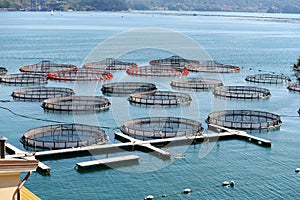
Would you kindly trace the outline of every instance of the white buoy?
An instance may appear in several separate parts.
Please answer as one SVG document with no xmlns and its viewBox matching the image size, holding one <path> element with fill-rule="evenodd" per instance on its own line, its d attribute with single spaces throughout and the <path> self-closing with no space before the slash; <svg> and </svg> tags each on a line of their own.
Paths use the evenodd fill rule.
<svg viewBox="0 0 300 200">
<path fill-rule="evenodd" d="M 155 198 L 151 195 L 149 195 L 143 200 L 153 200 Z"/>
<path fill-rule="evenodd" d="M 183 194 L 189 194 L 191 191 L 191 189 L 187 188 L 186 189 L 185 188 L 183 192 L 185 193 Z"/>
<path fill-rule="evenodd" d="M 296 173 L 300 173 L 300 168 L 296 168 L 295 171 Z"/>
</svg>

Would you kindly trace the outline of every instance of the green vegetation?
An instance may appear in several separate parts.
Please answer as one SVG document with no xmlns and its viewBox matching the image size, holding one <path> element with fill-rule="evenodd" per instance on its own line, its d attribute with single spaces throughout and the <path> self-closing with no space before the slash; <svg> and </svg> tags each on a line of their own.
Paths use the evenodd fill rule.
<svg viewBox="0 0 300 200">
<path fill-rule="evenodd" d="M 58 10 L 65 11 L 69 10 L 80 11 L 119 11 L 131 9 L 136 10 L 179 10 L 202 11 L 217 11 L 260 12 L 279 13 L 277 12 L 290 13 L 300 13 L 300 1 L 290 0 L 219 0 L 46 0 L 46 7 L 42 8 L 37 6 L 37 9 L 52 10 Z M 0 9 L 13 10 L 30 10 L 30 0 L 0 0 Z M 37 0 L 37 5 L 40 4 L 38 3 L 43 0 Z"/>
</svg>

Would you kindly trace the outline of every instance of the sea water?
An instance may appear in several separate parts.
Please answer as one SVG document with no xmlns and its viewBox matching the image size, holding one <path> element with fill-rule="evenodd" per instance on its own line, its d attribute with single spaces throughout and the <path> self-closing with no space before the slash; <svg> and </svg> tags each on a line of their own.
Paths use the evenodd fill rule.
<svg viewBox="0 0 300 200">
<path fill-rule="evenodd" d="M 244 85 L 264 87 L 270 89 L 272 96 L 265 100 L 232 100 L 213 97 L 212 92 L 197 92 L 187 91 L 193 98 L 192 104 L 179 107 L 152 107 L 130 105 L 125 97 L 108 97 L 113 104 L 109 111 L 78 116 L 70 114 L 44 112 L 40 102 L 28 102 L 14 101 L 11 96 L 11 92 L 21 86 L 0 85 L 0 99 L 11 102 L 1 102 L 0 106 L 11 109 L 15 113 L 37 118 L 48 119 L 64 122 L 78 122 L 113 127 L 120 126 L 125 121 L 134 118 L 152 116 L 175 116 L 193 119 L 201 122 L 206 129 L 205 119 L 211 111 L 226 109 L 248 109 L 272 112 L 282 116 L 283 125 L 279 130 L 252 134 L 272 140 L 272 148 L 266 148 L 243 141 L 236 140 L 209 142 L 202 144 L 163 148 L 173 155 L 185 153 L 185 159 L 174 159 L 164 161 L 143 152 L 118 153 L 108 156 L 114 156 L 134 153 L 141 157 L 139 165 L 101 171 L 97 170 L 87 173 L 80 173 L 75 169 L 76 163 L 106 157 L 93 155 L 86 157 L 45 161 L 51 168 L 51 176 L 43 176 L 33 172 L 25 186 L 43 199 L 142 199 L 149 194 L 157 197 L 163 194 L 173 194 L 164 199 L 298 199 L 300 195 L 299 183 L 300 176 L 293 171 L 300 166 L 299 158 L 300 144 L 299 131 L 300 125 L 297 111 L 300 105 L 299 94 L 286 90 L 287 85 L 276 85 L 252 84 L 244 80 L 247 75 L 258 73 L 273 72 L 290 76 L 295 82 L 291 66 L 298 58 L 300 51 L 300 15 L 232 13 L 200 13 L 196 16 L 167 12 L 162 15 L 153 12 L 143 13 L 85 12 L 55 12 L 53 16 L 47 12 L 0 12 L 0 65 L 6 67 L 10 73 L 17 73 L 20 66 L 39 62 L 43 60 L 50 60 L 57 63 L 68 63 L 80 66 L 97 45 L 107 39 L 123 32 L 140 28 L 161 28 L 175 31 L 184 34 L 200 44 L 213 59 L 221 63 L 237 65 L 243 67 L 240 73 L 215 75 L 199 73 L 190 73 L 188 77 L 216 77 L 222 80 L 225 85 Z M 26 130 L 52 123 L 16 116 L 1 108 L 0 113 L 0 133 L 8 138 L 8 142 L 22 149 L 19 139 Z M 146 49 L 120 56 L 125 60 L 145 64 L 150 60 L 168 57 L 171 53 L 160 50 Z M 170 83 L 173 78 L 130 77 L 124 72 L 115 72 L 112 82 L 123 81 L 145 81 L 155 83 L 160 90 L 172 90 Z M 85 88 L 92 88 L 94 95 L 101 95 L 101 84 L 84 83 L 80 84 L 49 81 L 47 86 L 70 87 L 81 91 Z M 234 188 L 219 187 L 220 182 L 234 180 L 236 184 Z M 182 192 L 186 187 L 195 190 L 190 194 L 176 194 Z M 115 143 L 112 130 L 105 130 L 111 139 L 110 143 Z"/>
</svg>

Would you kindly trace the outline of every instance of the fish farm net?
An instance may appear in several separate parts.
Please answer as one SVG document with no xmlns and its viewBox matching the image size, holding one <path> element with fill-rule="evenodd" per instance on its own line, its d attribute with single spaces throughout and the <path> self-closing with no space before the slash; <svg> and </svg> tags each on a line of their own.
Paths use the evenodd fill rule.
<svg viewBox="0 0 300 200">
<path fill-rule="evenodd" d="M 214 88 L 219 86 L 223 86 L 223 84 L 221 80 L 211 79 L 193 78 L 188 78 L 186 79 L 178 79 L 174 80 L 171 82 L 171 86 L 174 88 L 183 89 L 196 90 L 205 90 L 214 89 Z"/>
<path fill-rule="evenodd" d="M 155 84 L 143 82 L 117 82 L 115 83 L 111 83 L 105 84 L 103 85 L 101 90 L 103 94 L 110 96 L 124 96 L 137 92 L 147 92 L 154 91 L 157 89 L 155 85 Z"/>
<path fill-rule="evenodd" d="M 41 150 L 48 149 L 62 149 L 80 147 L 106 143 L 108 141 L 108 137 L 103 129 L 97 126 L 93 126 L 78 124 L 59 124 L 55 125 L 43 126 L 28 130 L 23 135 L 20 140 L 26 150 L 30 148 Z"/>
<path fill-rule="evenodd" d="M 176 92 L 164 91 L 156 91 L 154 92 L 134 93 L 129 96 L 128 101 L 131 103 L 137 104 L 154 105 L 165 105 L 169 106 L 174 105 L 180 105 L 189 104 L 192 100 L 192 98 L 188 94 Z"/>
<path fill-rule="evenodd" d="M 283 75 L 265 74 L 254 74 L 256 75 L 251 75 L 247 76 L 245 80 L 251 82 L 257 83 L 274 84 L 285 84 L 290 82 L 292 80 L 287 76 Z"/>
<path fill-rule="evenodd" d="M 12 95 L 14 99 L 31 100 L 42 100 L 51 98 L 60 97 L 70 96 L 75 94 L 73 90 L 68 88 L 52 87 L 32 87 L 30 88 L 25 88 L 17 89 L 13 91 Z"/>
<path fill-rule="evenodd" d="M 69 64 L 57 64 L 47 60 L 43 61 L 42 61 L 36 64 L 23 66 L 18 69 L 22 72 L 35 73 L 47 73 L 55 71 L 64 70 L 77 70 L 78 68 L 77 66 Z"/>
<path fill-rule="evenodd" d="M 212 124 L 217 125 L 228 128 L 253 130 L 270 129 L 278 128 L 281 126 L 282 122 L 279 115 L 277 115 L 272 113 L 260 111 L 246 110 L 226 110 L 222 111 L 219 111 L 210 113 L 206 121 L 208 124 Z"/>
<path fill-rule="evenodd" d="M 171 56 L 171 57 L 163 59 L 152 60 L 149 62 L 151 66 L 152 65 L 158 65 L 156 64 L 163 65 L 191 65 L 189 64 L 195 65 L 199 65 L 200 63 L 200 61 L 188 59 L 183 58 L 179 56 Z"/>
<path fill-rule="evenodd" d="M 88 69 L 81 68 L 77 70 L 64 70 L 52 72 L 47 74 L 47 77 L 52 80 L 67 81 L 91 81 L 102 81 L 109 80 L 113 78 L 113 75 L 109 72 L 104 71 L 100 70 Z"/>
<path fill-rule="evenodd" d="M 189 72 L 186 67 L 179 66 L 163 65 L 152 65 L 148 66 L 132 67 L 126 70 L 127 74 L 137 76 L 147 76 L 145 77 L 151 76 L 162 77 L 166 77 L 183 76 L 188 75 Z"/>
<path fill-rule="evenodd" d="M 294 83 L 291 83 L 288 87 L 289 90 L 293 91 L 300 92 L 300 83 L 298 82 Z"/>
<path fill-rule="evenodd" d="M 8 71 L 6 68 L 2 67 L 0 67 L 0 75 L 5 75 Z"/>
<path fill-rule="evenodd" d="M 246 86 L 221 86 L 214 89 L 214 95 L 222 97 L 230 98 L 249 99 L 262 99 L 270 97 L 271 95 L 270 91 L 268 89 L 256 87 Z"/>
<path fill-rule="evenodd" d="M 189 71 L 196 72 L 213 73 L 236 73 L 241 71 L 240 67 L 231 65 L 229 65 L 218 63 L 214 61 L 206 61 L 208 62 L 197 64 L 196 65 L 194 64 L 186 65 Z"/>
<path fill-rule="evenodd" d="M 127 121 L 121 126 L 120 130 L 125 134 L 132 136 L 136 138 L 168 138 L 184 136 L 193 135 L 197 135 L 202 134 L 203 128 L 201 123 L 193 120 L 183 118 L 171 117 L 147 117 L 143 118 L 139 118 Z"/>
<path fill-rule="evenodd" d="M 47 78 L 45 75 L 39 74 L 29 74 L 25 73 L 23 74 L 13 74 L 5 75 L 0 77 L 0 82 L 2 83 L 16 85 L 29 85 L 42 84 L 46 84 L 47 82 Z"/>
<path fill-rule="evenodd" d="M 99 96 L 68 96 L 66 97 L 60 97 L 48 99 L 44 100 L 42 107 L 46 110 L 51 111 L 58 111 L 77 112 L 83 112 L 100 111 L 108 109 L 110 107 L 110 103 L 109 100 L 103 97 Z"/>
<path fill-rule="evenodd" d="M 92 69 L 111 70 L 125 70 L 130 67 L 137 67 L 137 65 L 136 63 L 126 62 L 114 59 L 115 58 L 108 58 L 103 61 L 94 62 L 86 63 L 82 66 L 85 68 Z"/>
</svg>

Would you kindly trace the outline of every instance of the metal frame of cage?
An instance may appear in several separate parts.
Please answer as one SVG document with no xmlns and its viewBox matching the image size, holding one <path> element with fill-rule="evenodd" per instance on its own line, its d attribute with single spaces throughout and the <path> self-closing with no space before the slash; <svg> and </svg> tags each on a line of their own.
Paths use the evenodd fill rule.
<svg viewBox="0 0 300 200">
<path fill-rule="evenodd" d="M 157 88 L 156 88 L 155 84 L 144 82 L 117 82 L 115 83 L 108 83 L 103 85 L 101 89 L 102 93 L 106 95 L 113 96 L 121 96 L 128 95 L 132 93 L 139 92 L 147 92 L 156 91 Z"/>
<path fill-rule="evenodd" d="M 123 133 L 131 136 L 145 139 L 148 138 L 168 138 L 184 136 L 197 135 L 202 134 L 203 130 L 202 124 L 200 122 L 184 118 L 172 117 L 147 117 L 143 118 L 139 118 L 127 121 L 119 128 Z"/>
<path fill-rule="evenodd" d="M 31 74 L 23 73 L 21 74 L 13 74 L 5 75 L 0 77 L 0 81 L 1 83 L 17 85 L 23 85 L 40 84 L 46 84 L 47 82 L 48 81 L 46 76 L 42 74 Z"/>
<path fill-rule="evenodd" d="M 263 88 L 247 86 L 219 86 L 221 87 L 216 87 L 214 91 L 214 95 L 222 97 L 230 98 L 245 99 L 263 99 L 267 98 L 271 96 L 270 90 Z"/>
<path fill-rule="evenodd" d="M 64 70 L 47 73 L 47 77 L 52 80 L 65 81 L 92 81 L 90 82 L 97 81 L 103 81 L 112 79 L 113 77 L 112 73 L 106 71 L 90 69 L 81 68 L 77 70 Z"/>
<path fill-rule="evenodd" d="M 63 70 L 77 70 L 78 68 L 77 66 L 69 64 L 61 64 L 53 63 L 53 62 L 46 60 L 44 60 L 36 64 L 28 65 L 20 67 L 19 69 L 21 72 L 34 73 L 49 73 L 54 71 Z"/>
<path fill-rule="evenodd" d="M 148 66 L 143 66 L 127 68 L 126 71 L 127 74 L 137 76 L 144 76 L 149 77 L 147 76 L 163 77 L 168 77 L 181 76 L 185 76 L 189 74 L 189 72 L 186 67 L 179 66 L 161 65 L 152 65 Z"/>
<path fill-rule="evenodd" d="M 267 74 L 257 74 L 253 75 L 249 75 L 244 79 L 247 81 L 256 83 L 273 84 L 286 84 L 290 82 L 292 80 L 287 76 L 283 75 Z"/>
<path fill-rule="evenodd" d="M 66 96 L 68 97 L 64 97 L 52 98 L 44 100 L 42 106 L 45 110 L 61 111 L 74 112 L 86 112 L 107 110 L 110 106 L 111 105 L 108 99 L 100 96 Z"/>
<path fill-rule="evenodd" d="M 300 82 L 294 82 L 296 83 L 291 83 L 287 88 L 292 91 L 299 92 L 300 92 Z"/>
<path fill-rule="evenodd" d="M 29 88 L 25 88 L 17 89 L 13 91 L 12 96 L 14 99 L 31 100 L 42 100 L 50 98 L 60 97 L 71 96 L 75 94 L 73 90 L 69 88 L 53 87 L 31 87 Z"/>
<path fill-rule="evenodd" d="M 106 58 L 105 60 L 92 62 L 87 63 L 83 64 L 84 69 L 85 68 L 92 69 L 109 70 L 125 70 L 130 67 L 136 67 L 138 66 L 136 63 L 126 62 L 112 58 Z"/>
<path fill-rule="evenodd" d="M 136 104 L 155 105 L 159 105 L 163 106 L 165 105 L 169 106 L 174 105 L 182 105 L 189 104 L 192 100 L 192 98 L 187 94 L 178 92 L 164 91 L 156 91 L 152 92 L 145 92 L 135 93 L 131 94 L 128 100 L 131 103 Z"/>
<path fill-rule="evenodd" d="M 62 149 L 80 147 L 84 146 L 88 146 L 96 144 L 102 144 L 106 143 L 109 139 L 105 132 L 102 128 L 98 126 L 94 126 L 79 124 L 57 124 L 55 125 L 51 125 L 43 126 L 31 129 L 26 131 L 20 139 L 20 141 L 26 149 L 30 148 L 39 149 Z"/>
<path fill-rule="evenodd" d="M 207 118 L 206 121 L 208 124 L 212 124 L 228 128 L 239 129 L 255 130 L 270 129 L 275 129 L 280 127 L 282 123 L 282 122 L 279 115 L 268 112 L 261 111 L 247 110 L 224 110 L 222 111 L 218 111 L 210 113 Z"/>
<path fill-rule="evenodd" d="M 182 89 L 197 90 L 205 90 L 214 89 L 214 88 L 219 86 L 223 86 L 223 84 L 221 80 L 213 79 L 194 78 L 193 78 L 188 78 L 184 79 L 178 79 L 172 80 L 171 85 L 174 88 Z"/>
</svg>

